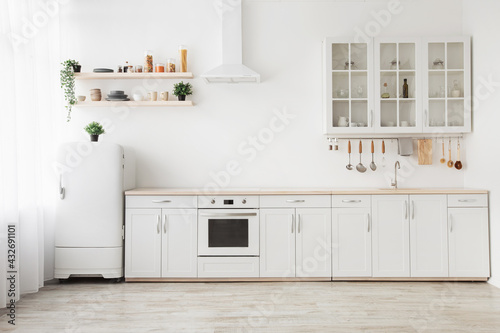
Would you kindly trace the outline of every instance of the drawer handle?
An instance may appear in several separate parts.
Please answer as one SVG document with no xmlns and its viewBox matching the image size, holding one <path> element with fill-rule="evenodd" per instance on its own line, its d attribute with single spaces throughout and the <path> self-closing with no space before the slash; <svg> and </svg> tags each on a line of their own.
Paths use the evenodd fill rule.
<svg viewBox="0 0 500 333">
<path fill-rule="evenodd" d="M 470 202 L 474 202 L 477 200 L 475 199 L 461 199 L 457 201 L 460 202 L 465 203 Z"/>
<path fill-rule="evenodd" d="M 172 201 L 170 200 L 152 200 L 153 203 L 169 203 Z"/>
<path fill-rule="evenodd" d="M 359 200 L 348 200 L 346 199 L 341 201 L 344 203 L 360 203 L 363 201 Z"/>
<path fill-rule="evenodd" d="M 305 202 L 305 200 L 286 200 L 287 203 L 301 203 Z"/>
</svg>

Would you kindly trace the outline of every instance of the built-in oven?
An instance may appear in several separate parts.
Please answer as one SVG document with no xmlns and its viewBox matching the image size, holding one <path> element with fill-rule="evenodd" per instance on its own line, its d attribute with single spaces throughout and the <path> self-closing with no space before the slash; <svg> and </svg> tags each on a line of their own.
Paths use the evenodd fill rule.
<svg viewBox="0 0 500 333">
<path fill-rule="evenodd" d="M 202 198 L 203 202 L 199 202 L 198 219 L 198 256 L 221 256 L 240 257 L 259 256 L 259 220 L 258 197 L 247 197 L 233 196 L 231 197 L 218 197 Z"/>
</svg>

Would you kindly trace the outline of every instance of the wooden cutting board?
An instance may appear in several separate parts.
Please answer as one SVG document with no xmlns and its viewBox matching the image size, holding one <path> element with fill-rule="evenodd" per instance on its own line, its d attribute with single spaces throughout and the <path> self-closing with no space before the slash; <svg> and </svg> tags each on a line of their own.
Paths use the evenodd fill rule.
<svg viewBox="0 0 500 333">
<path fill-rule="evenodd" d="M 418 165 L 432 165 L 432 140 L 430 139 L 419 139 L 418 142 Z"/>
</svg>

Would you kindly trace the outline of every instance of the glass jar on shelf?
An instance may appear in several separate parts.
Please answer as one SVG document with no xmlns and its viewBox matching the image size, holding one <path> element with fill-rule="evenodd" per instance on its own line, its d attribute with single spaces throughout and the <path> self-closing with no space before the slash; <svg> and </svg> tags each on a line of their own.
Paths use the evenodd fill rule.
<svg viewBox="0 0 500 333">
<path fill-rule="evenodd" d="M 165 65 L 162 63 L 156 63 L 155 68 L 155 72 L 160 73 L 165 72 Z"/>
<path fill-rule="evenodd" d="M 149 73 L 153 72 L 153 58 L 152 51 L 148 50 L 146 51 L 145 52 L 145 59 L 144 68 L 144 72 L 149 72 Z"/>
<path fill-rule="evenodd" d="M 167 61 L 167 72 L 172 73 L 174 73 L 176 70 L 176 66 L 175 59 L 171 58 L 170 57 Z"/>
<path fill-rule="evenodd" d="M 180 45 L 179 48 L 180 67 L 180 72 L 187 72 L 187 49 L 184 45 Z"/>
</svg>

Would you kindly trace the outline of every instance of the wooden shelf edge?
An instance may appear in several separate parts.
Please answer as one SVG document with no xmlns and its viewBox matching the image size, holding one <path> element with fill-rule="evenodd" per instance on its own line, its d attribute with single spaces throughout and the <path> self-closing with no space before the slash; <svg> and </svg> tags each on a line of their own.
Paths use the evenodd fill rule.
<svg viewBox="0 0 500 333">
<path fill-rule="evenodd" d="M 189 107 L 194 106 L 194 101 L 115 101 L 117 102 L 109 101 L 86 101 L 84 102 L 78 102 L 75 107 L 134 107 Z"/>
<path fill-rule="evenodd" d="M 194 78 L 193 72 L 189 72 L 161 73 L 99 73 L 89 72 L 87 73 L 75 73 L 75 79 L 82 80 L 92 80 L 115 79 L 190 79 Z"/>
</svg>

